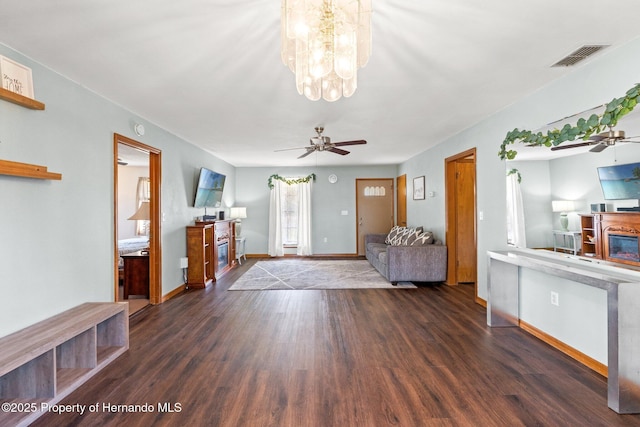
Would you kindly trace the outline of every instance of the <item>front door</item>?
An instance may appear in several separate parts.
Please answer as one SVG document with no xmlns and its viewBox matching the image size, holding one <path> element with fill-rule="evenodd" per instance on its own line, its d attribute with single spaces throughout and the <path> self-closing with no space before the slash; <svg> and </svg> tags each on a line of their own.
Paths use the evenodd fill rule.
<svg viewBox="0 0 640 427">
<path fill-rule="evenodd" d="M 367 234 L 380 233 L 388 233 L 394 225 L 394 203 L 393 178 L 383 179 L 356 179 L 356 196 L 357 234 L 358 241 L 357 248 L 357 253 L 361 256 L 365 254 L 364 237 Z"/>
</svg>

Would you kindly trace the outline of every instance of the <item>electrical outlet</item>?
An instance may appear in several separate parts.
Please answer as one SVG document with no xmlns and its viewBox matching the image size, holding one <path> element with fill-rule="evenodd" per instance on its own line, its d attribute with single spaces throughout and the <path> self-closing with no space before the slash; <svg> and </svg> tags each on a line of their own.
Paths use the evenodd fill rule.
<svg viewBox="0 0 640 427">
<path fill-rule="evenodd" d="M 557 292 L 551 291 L 551 304 L 557 306 L 559 306 L 559 295 Z"/>
<path fill-rule="evenodd" d="M 326 237 L 325 236 L 323 240 L 325 244 L 326 243 L 328 242 L 328 238 Z"/>
<path fill-rule="evenodd" d="M 183 268 L 188 268 L 188 257 L 183 257 L 181 258 L 180 259 L 180 268 L 185 269 Z"/>
</svg>

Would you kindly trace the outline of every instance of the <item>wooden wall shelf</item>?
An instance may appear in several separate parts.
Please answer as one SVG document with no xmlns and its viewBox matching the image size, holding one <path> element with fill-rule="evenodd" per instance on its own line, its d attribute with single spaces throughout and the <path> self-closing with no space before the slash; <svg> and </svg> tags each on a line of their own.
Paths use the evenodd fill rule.
<svg viewBox="0 0 640 427">
<path fill-rule="evenodd" d="M 36 110 L 45 110 L 45 104 L 34 99 L 29 98 L 16 93 L 10 91 L 0 87 L 0 99 L 28 108 Z"/>
<path fill-rule="evenodd" d="M 0 160 L 0 174 L 39 179 L 61 180 L 62 176 L 60 173 L 49 172 L 46 166 L 43 166 L 25 163 L 16 162 L 5 160 Z"/>
</svg>

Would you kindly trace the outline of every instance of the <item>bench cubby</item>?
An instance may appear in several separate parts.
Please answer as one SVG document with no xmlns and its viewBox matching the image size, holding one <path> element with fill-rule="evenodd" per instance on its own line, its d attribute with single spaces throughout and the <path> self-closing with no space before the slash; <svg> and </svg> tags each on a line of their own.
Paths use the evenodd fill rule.
<svg viewBox="0 0 640 427">
<path fill-rule="evenodd" d="M 129 345 L 128 303 L 85 303 L 50 318 L 37 323 L 0 339 L 0 403 L 15 404 L 16 411 L 0 412 L 0 425 L 28 425 L 41 415 L 39 409 L 43 403 L 54 405 L 127 350 Z"/>
</svg>

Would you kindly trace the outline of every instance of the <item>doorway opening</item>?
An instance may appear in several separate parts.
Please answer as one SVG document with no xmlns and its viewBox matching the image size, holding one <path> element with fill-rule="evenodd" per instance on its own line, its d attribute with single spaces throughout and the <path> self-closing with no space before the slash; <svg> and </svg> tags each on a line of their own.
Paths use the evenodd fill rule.
<svg viewBox="0 0 640 427">
<path fill-rule="evenodd" d="M 447 284 L 451 285 L 466 284 L 473 284 L 475 297 L 477 301 L 477 248 L 476 225 L 476 149 L 474 148 L 445 159 L 446 223 L 446 240 L 448 251 Z"/>
<path fill-rule="evenodd" d="M 114 300 L 129 302 L 129 313 L 132 314 L 148 305 L 161 303 L 161 267 L 160 210 L 161 202 L 160 198 L 161 156 L 160 150 L 118 134 L 114 134 L 114 228 L 115 266 Z"/>
</svg>

